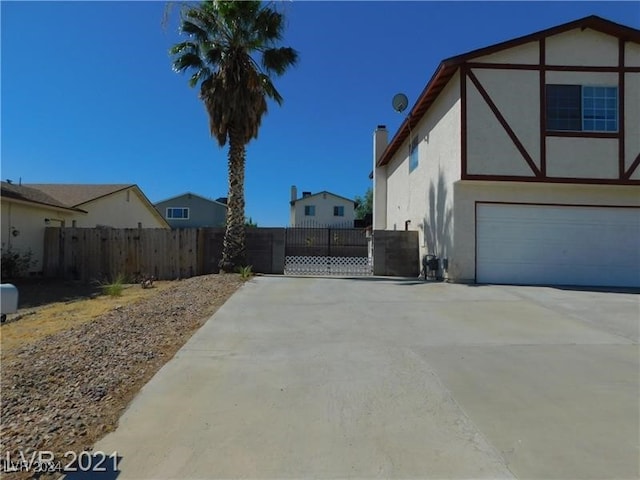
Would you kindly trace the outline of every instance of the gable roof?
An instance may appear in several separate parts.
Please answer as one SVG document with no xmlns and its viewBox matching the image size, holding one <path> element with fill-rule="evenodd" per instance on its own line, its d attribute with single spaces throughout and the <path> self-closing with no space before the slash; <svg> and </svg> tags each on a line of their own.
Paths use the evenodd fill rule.
<svg viewBox="0 0 640 480">
<path fill-rule="evenodd" d="M 56 199 L 60 202 L 70 206 L 78 206 L 83 204 L 112 194 L 133 187 L 138 187 L 134 184 L 28 184 L 27 186 L 31 188 L 36 189 Z"/>
<path fill-rule="evenodd" d="M 80 212 L 86 213 L 85 211 L 71 206 L 62 202 L 42 191 L 34 188 L 23 185 L 18 185 L 2 181 L 0 189 L 1 196 L 5 198 L 9 198 L 35 204 Z"/>
<path fill-rule="evenodd" d="M 472 59 L 502 51 L 578 28 L 583 29 L 591 29 L 599 32 L 617 37 L 625 41 L 629 41 L 640 44 L 640 30 L 613 22 L 598 16 L 593 15 L 510 40 L 475 50 L 443 60 L 439 65 L 389 144 L 377 162 L 376 166 L 382 166 L 387 164 L 406 139 L 410 131 L 414 129 L 449 81 L 457 71 L 460 65 Z"/>
<path fill-rule="evenodd" d="M 190 195 L 209 202 L 222 206 L 226 208 L 229 206 L 219 201 L 215 200 L 190 192 L 185 192 L 185 193 L 168 198 L 154 203 L 155 206 L 158 206 L 159 204 L 167 202 L 178 199 L 185 196 Z"/>
<path fill-rule="evenodd" d="M 324 190 L 320 192 L 292 200 L 290 203 L 293 205 L 295 202 L 317 196 L 323 194 L 328 194 L 333 196 L 344 200 L 355 204 L 356 202 L 353 200 Z"/>
</svg>

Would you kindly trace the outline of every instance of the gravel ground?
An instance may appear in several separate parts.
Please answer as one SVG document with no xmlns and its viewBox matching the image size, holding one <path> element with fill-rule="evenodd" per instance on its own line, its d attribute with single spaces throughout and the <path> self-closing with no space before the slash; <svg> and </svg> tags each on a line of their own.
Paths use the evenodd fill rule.
<svg viewBox="0 0 640 480">
<path fill-rule="evenodd" d="M 11 360 L 3 361 L 1 373 L 0 440 L 1 461 L 18 459 L 21 452 L 25 455 L 44 450 L 54 452 L 57 459 L 63 459 L 66 452 L 72 451 L 77 453 L 89 450 L 96 441 L 115 428 L 122 412 L 140 389 L 175 353 L 210 316 L 243 282 L 238 274 L 200 276 L 177 282 L 169 288 L 136 303 L 116 308 L 92 321 L 56 334 L 21 348 Z M 33 478 L 54 478 L 58 476 L 21 473 L 2 474 L 2 478 L 20 479 Z"/>
</svg>

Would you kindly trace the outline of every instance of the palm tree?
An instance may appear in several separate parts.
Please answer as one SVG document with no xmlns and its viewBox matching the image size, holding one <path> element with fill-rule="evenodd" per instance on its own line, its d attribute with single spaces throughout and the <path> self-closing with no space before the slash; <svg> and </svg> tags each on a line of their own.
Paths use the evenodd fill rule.
<svg viewBox="0 0 640 480">
<path fill-rule="evenodd" d="M 169 50 L 173 58 L 173 68 L 175 72 L 193 71 L 189 83 L 191 87 L 200 86 L 199 96 L 208 112 L 210 133 L 222 148 L 229 141 L 228 160 L 228 209 L 222 259 L 219 266 L 223 272 L 230 272 L 246 264 L 245 251 L 244 175 L 245 171 L 245 148 L 250 140 L 257 137 L 262 117 L 267 111 L 267 99 L 271 99 L 280 105 L 283 99 L 272 82 L 272 76 L 280 76 L 299 59 L 297 52 L 289 47 L 278 47 L 277 43 L 281 40 L 284 28 L 284 15 L 273 8 L 258 1 L 208 1 L 184 7 L 181 12 L 180 32 L 188 36 L 188 40 L 177 44 Z"/>
</svg>

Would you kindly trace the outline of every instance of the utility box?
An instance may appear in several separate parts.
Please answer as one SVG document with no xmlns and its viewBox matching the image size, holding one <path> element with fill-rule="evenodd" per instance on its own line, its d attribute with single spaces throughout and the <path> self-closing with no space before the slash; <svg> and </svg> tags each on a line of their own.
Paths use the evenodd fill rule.
<svg viewBox="0 0 640 480">
<path fill-rule="evenodd" d="M 1 322 L 5 320 L 7 314 L 14 313 L 18 310 L 18 288 L 11 284 L 0 284 L 0 304 Z"/>
</svg>

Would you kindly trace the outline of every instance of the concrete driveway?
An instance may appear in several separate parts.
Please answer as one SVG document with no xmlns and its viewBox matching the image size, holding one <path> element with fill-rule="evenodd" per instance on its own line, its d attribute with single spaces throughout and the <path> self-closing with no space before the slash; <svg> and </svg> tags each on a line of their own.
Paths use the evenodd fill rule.
<svg viewBox="0 0 640 480">
<path fill-rule="evenodd" d="M 120 427 L 97 444 L 94 449 L 121 455 L 119 479 L 308 478 L 449 478 L 630 479 L 639 477 L 640 434 L 639 339 L 640 295 L 535 287 L 467 286 L 381 278 L 355 279 L 258 277 L 239 290 L 144 388 L 120 420 Z"/>
</svg>

